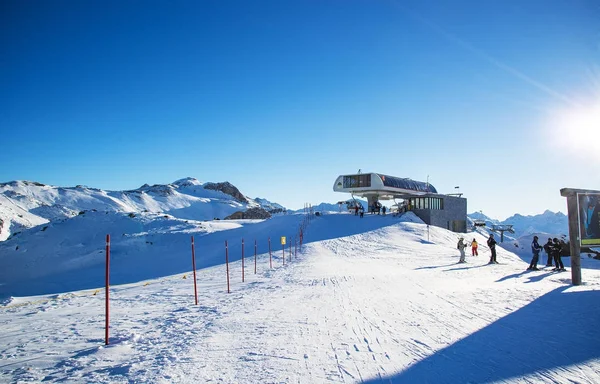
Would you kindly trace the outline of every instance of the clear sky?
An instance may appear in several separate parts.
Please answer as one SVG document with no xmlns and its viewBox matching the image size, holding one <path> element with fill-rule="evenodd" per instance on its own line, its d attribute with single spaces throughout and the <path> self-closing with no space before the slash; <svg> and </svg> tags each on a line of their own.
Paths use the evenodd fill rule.
<svg viewBox="0 0 600 384">
<path fill-rule="evenodd" d="M 463 192 L 468 199 L 468 212 L 480 211 L 501 220 L 515 213 L 536 214 L 548 209 L 566 212 L 566 201 L 558 194 L 561 187 L 600 189 L 600 6 L 594 0 L 426 1 L 55 1 L 7 0 L 0 2 L 0 181 L 31 180 L 62 186 L 86 185 L 111 190 L 136 188 L 143 184 L 167 183 L 190 175 L 202 181 L 230 181 L 248 196 L 266 198 L 290 208 L 301 208 L 304 203 L 333 202 L 350 197 L 332 192 L 333 181 L 341 174 L 370 171 L 431 182 L 440 193 Z"/>
</svg>

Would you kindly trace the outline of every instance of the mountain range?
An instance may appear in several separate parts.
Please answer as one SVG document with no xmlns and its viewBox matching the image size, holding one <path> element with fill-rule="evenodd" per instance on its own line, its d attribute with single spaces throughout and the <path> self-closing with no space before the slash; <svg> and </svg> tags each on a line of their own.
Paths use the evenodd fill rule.
<svg viewBox="0 0 600 384">
<path fill-rule="evenodd" d="M 167 184 L 143 185 L 137 189 L 121 191 L 110 191 L 79 185 L 72 187 L 58 187 L 31 181 L 14 181 L 0 184 L 0 241 L 6 240 L 12 234 L 55 221 L 64 221 L 89 211 L 135 214 L 166 214 L 175 219 L 203 221 L 217 219 L 223 219 L 237 212 L 242 212 L 255 208 L 261 208 L 271 213 L 288 212 L 301 212 L 301 209 L 294 211 L 264 198 L 251 198 L 245 195 L 229 182 L 202 182 L 190 176 Z M 552 234 L 564 237 L 568 235 L 568 220 L 566 215 L 560 212 L 555 213 L 547 210 L 543 213 L 531 216 L 516 214 L 502 221 L 490 218 L 479 211 L 468 215 L 469 227 L 474 228 L 475 223 L 485 223 L 488 229 L 495 225 L 512 225 L 514 233 L 505 233 L 511 240 L 537 233 Z M 315 211 L 347 211 L 345 206 L 340 207 L 339 203 L 323 203 L 311 206 Z"/>
<path fill-rule="evenodd" d="M 202 183 L 194 178 L 189 177 L 164 185 L 158 184 L 150 186 L 146 184 L 134 190 L 118 191 L 106 191 L 81 185 L 74 187 L 57 187 L 29 181 L 16 181 L 0 184 L 0 241 L 7 239 L 10 235 L 24 230 L 58 220 L 66 220 L 87 211 L 115 212 L 139 214 L 144 213 L 170 214 L 173 218 L 195 220 L 205 220 L 222 219 L 236 212 L 260 207 L 268 211 L 286 210 L 281 205 L 259 198 L 253 199 L 244 195 L 234 186 L 228 182 L 218 183 Z"/>
<path fill-rule="evenodd" d="M 524 216 L 520 214 L 516 214 L 502 221 L 490 218 L 480 212 L 475 212 L 468 215 L 470 225 L 473 226 L 477 223 L 484 223 L 490 228 L 494 225 L 511 225 L 514 232 L 511 236 L 516 238 L 539 233 L 560 234 L 560 236 L 568 236 L 568 217 L 561 212 L 554 212 L 547 210 L 541 214 Z"/>
</svg>

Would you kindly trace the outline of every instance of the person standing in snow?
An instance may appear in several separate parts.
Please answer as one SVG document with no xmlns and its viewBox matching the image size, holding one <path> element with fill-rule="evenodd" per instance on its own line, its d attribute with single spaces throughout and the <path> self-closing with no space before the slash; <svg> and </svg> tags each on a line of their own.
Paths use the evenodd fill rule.
<svg viewBox="0 0 600 384">
<path fill-rule="evenodd" d="M 364 207 L 361 205 L 359 209 L 359 212 L 360 218 L 363 218 L 364 214 Z"/>
<path fill-rule="evenodd" d="M 491 253 L 491 255 L 490 260 L 488 264 L 498 264 L 497 260 L 496 259 L 496 251 L 495 247 L 497 242 L 496 241 L 493 234 L 490 234 L 489 239 L 488 237 L 487 244 L 490 249 Z"/>
<path fill-rule="evenodd" d="M 555 264 L 555 269 L 554 267 L 553 271 L 565 271 L 564 265 L 562 262 L 560 254 L 561 254 L 562 248 L 561 244 L 557 238 L 554 238 L 551 250 L 551 253 L 553 256 Z"/>
<path fill-rule="evenodd" d="M 552 257 L 551 252 L 553 244 L 551 238 L 548 238 L 548 242 L 543 246 L 543 248 L 547 255 L 547 261 L 546 265 L 547 267 L 552 266 Z"/>
<path fill-rule="evenodd" d="M 474 238 L 471 244 L 472 250 L 472 256 L 478 256 L 478 244 L 475 238 Z"/>
<path fill-rule="evenodd" d="M 358 215 L 359 208 L 358 205 L 355 205 L 354 209 L 355 211 L 355 216 Z"/>
<path fill-rule="evenodd" d="M 382 209 L 382 214 L 385 215 L 386 215 L 386 206 L 383 206 Z"/>
<path fill-rule="evenodd" d="M 537 268 L 538 258 L 539 260 L 539 255 L 543 247 L 539 245 L 538 240 L 538 236 L 534 236 L 533 241 L 531 245 L 533 256 L 532 260 L 527 270 L 540 270 Z"/>
<path fill-rule="evenodd" d="M 466 242 L 464 242 L 464 238 L 462 237 L 460 237 L 457 246 L 457 248 L 460 252 L 460 258 L 459 263 L 465 263 L 465 249 L 467 246 Z"/>
</svg>

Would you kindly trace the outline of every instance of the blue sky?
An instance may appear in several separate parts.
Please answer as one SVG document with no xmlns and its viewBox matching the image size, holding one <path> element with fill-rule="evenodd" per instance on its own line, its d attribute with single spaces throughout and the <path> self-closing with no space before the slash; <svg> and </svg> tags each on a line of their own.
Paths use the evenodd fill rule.
<svg viewBox="0 0 600 384">
<path fill-rule="evenodd" d="M 2 159 L 0 181 L 31 180 L 62 186 L 81 184 L 111 190 L 136 188 L 145 183 L 167 183 L 189 175 L 203 181 L 230 181 L 251 197 L 260 196 L 292 208 L 301 208 L 305 202 L 334 202 L 348 197 L 332 192 L 333 181 L 340 174 L 370 171 L 431 182 L 441 193 L 454 192 L 457 185 L 468 199 L 468 209 L 502 219 L 515 213 L 536 214 L 548 209 L 566 212 L 566 203 L 559 193 L 561 187 L 600 189 L 600 7 L 593 1 L 576 0 L 528 1 L 297 1 L 53 1 L 2 1 L 0 12 L 0 116 Z"/>
</svg>

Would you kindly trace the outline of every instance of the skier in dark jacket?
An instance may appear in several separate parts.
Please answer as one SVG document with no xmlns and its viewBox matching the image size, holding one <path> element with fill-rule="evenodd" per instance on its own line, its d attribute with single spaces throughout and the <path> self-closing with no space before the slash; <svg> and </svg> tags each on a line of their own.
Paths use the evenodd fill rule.
<svg viewBox="0 0 600 384">
<path fill-rule="evenodd" d="M 499 264 L 496 260 L 496 251 L 495 247 L 496 245 L 496 241 L 493 234 L 490 234 L 489 239 L 488 237 L 487 244 L 490 249 L 491 253 L 491 255 L 490 260 L 488 264 Z"/>
<path fill-rule="evenodd" d="M 541 251 L 543 248 L 539 245 L 538 240 L 538 236 L 534 236 L 533 241 L 531 245 L 533 256 L 532 260 L 527 270 L 538 270 L 537 265 L 539 259 L 539 255 Z"/>
<path fill-rule="evenodd" d="M 551 250 L 553 245 L 552 240 L 551 238 L 548 238 L 548 242 L 543 246 L 545 253 L 546 251 L 547 257 L 547 261 L 546 265 L 547 267 L 552 266 L 552 259 Z"/>
<path fill-rule="evenodd" d="M 551 249 L 551 253 L 553 256 L 555 263 L 555 267 L 552 271 L 563 271 L 567 270 L 565 269 L 560 256 L 562 248 L 562 246 L 557 238 L 553 238 L 553 244 Z"/>
</svg>

